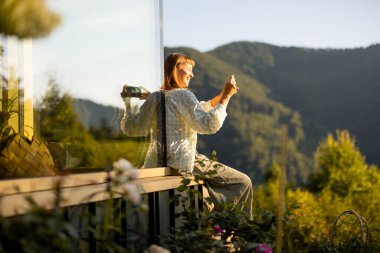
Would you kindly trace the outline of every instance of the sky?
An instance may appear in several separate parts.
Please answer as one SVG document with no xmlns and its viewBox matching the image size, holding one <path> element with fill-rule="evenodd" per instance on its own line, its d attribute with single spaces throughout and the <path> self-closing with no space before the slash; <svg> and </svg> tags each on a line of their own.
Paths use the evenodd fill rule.
<svg viewBox="0 0 380 253">
<path fill-rule="evenodd" d="M 153 90 L 161 84 L 161 70 L 158 66 L 161 62 L 156 53 L 160 50 L 159 38 L 155 32 L 155 26 L 159 23 L 159 19 L 155 14 L 158 7 L 156 0 L 68 0 L 47 0 L 49 7 L 61 16 L 62 22 L 48 37 L 33 40 L 34 98 L 38 101 L 45 93 L 49 79 L 54 78 L 62 92 L 66 92 L 74 97 L 88 99 L 98 103 L 120 107 L 124 107 L 124 103 L 119 95 L 124 84 L 135 86 L 143 86 Z"/>
<path fill-rule="evenodd" d="M 159 0 L 47 0 L 48 5 L 62 16 L 62 24 L 46 38 L 33 40 L 33 49 L 34 97 L 37 101 L 46 90 L 48 78 L 55 78 L 63 91 L 70 93 L 73 97 L 90 99 L 99 103 L 121 107 L 125 106 L 119 95 L 123 85 L 143 86 L 153 91 L 160 87 L 162 75 L 161 71 L 162 61 L 159 55 L 159 36 L 154 29 L 160 23 L 157 16 Z M 318 48 L 342 48 L 365 47 L 380 41 L 380 0 L 224 0 L 163 0 L 163 42 L 165 46 L 188 46 L 202 51 L 206 51 L 231 42 L 240 41 L 259 41 L 281 46 L 296 46 Z"/>
<path fill-rule="evenodd" d="M 228 43 L 238 41 L 257 41 L 282 46 L 295 46 L 317 48 L 347 48 L 364 47 L 380 42 L 380 0 L 374 0 L 194 0 L 190 1 L 180 0 L 164 0 L 164 38 L 165 46 L 187 46 L 195 48 L 201 51 L 207 51 Z"/>
</svg>

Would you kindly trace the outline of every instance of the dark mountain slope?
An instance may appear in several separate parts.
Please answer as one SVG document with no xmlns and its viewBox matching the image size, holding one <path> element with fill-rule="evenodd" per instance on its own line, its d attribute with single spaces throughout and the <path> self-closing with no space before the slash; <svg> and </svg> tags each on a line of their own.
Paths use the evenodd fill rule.
<svg viewBox="0 0 380 253">
<path fill-rule="evenodd" d="M 77 116 L 78 121 L 87 129 L 93 128 L 97 128 L 106 127 L 111 129 L 115 133 L 119 132 L 120 127 L 118 123 L 123 112 L 121 109 L 115 107 L 109 106 L 105 106 L 86 99 L 75 99 L 74 101 L 73 108 Z"/>
<path fill-rule="evenodd" d="M 348 49 L 313 49 L 289 47 L 278 47 L 262 43 L 236 42 L 218 48 L 208 53 L 237 67 L 247 75 L 258 80 L 271 90 L 269 94 L 271 98 L 284 104 L 292 109 L 300 112 L 306 135 L 305 149 L 310 153 L 314 150 L 320 139 L 324 137 L 328 132 L 333 132 L 338 128 L 347 129 L 356 136 L 359 147 L 367 157 L 368 162 L 380 165 L 380 157 L 378 153 L 380 146 L 380 98 L 380 45 L 374 45 L 366 48 Z"/>
<path fill-rule="evenodd" d="M 222 129 L 217 134 L 210 136 L 199 136 L 199 152 L 210 154 L 212 150 L 216 150 L 219 160 L 233 167 L 238 168 L 252 176 L 256 182 L 261 182 L 268 168 L 275 162 L 280 162 L 280 129 L 283 123 L 289 125 L 289 176 L 290 180 L 299 182 L 305 180 L 307 174 L 310 170 L 305 156 L 299 151 L 298 146 L 303 137 L 303 132 L 299 114 L 267 97 L 268 90 L 259 82 L 242 73 L 239 69 L 209 54 L 200 52 L 189 48 L 166 48 L 165 55 L 174 52 L 181 52 L 192 57 L 197 62 L 194 71 L 195 77 L 190 84 L 190 89 L 194 91 L 199 100 L 207 100 L 218 94 L 231 74 L 235 74 L 239 83 L 240 91 L 230 102 L 228 109 L 228 117 Z"/>
</svg>

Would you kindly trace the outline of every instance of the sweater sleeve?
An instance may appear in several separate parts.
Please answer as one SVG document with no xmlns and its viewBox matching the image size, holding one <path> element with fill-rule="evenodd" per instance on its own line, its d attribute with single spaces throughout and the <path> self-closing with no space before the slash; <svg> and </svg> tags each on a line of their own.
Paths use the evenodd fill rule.
<svg viewBox="0 0 380 253">
<path fill-rule="evenodd" d="M 152 121 L 155 117 L 157 104 L 157 97 L 155 93 L 152 93 L 139 109 L 137 105 L 133 106 L 131 102 L 131 98 L 125 98 L 124 103 L 125 101 L 125 112 L 123 117 L 120 123 L 120 128 L 122 132 L 128 136 L 132 137 L 147 136 L 149 133 L 152 125 Z"/>
<path fill-rule="evenodd" d="M 225 107 L 223 105 L 219 104 L 214 108 L 207 111 L 205 109 L 202 105 L 196 98 L 194 94 L 187 90 L 183 90 L 178 98 L 180 101 L 177 102 L 178 109 L 186 122 L 193 130 L 200 134 L 213 134 L 217 132 L 222 126 L 225 119 L 227 115 Z"/>
<path fill-rule="evenodd" d="M 200 101 L 200 104 L 205 111 L 208 111 L 213 109 L 212 104 L 211 106 L 211 102 L 210 100 L 206 102 L 204 101 Z"/>
</svg>

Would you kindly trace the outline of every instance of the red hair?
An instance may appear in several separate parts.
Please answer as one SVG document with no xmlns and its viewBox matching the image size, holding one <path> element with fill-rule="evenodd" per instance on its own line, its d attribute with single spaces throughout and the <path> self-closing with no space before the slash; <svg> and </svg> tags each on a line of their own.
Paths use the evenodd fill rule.
<svg viewBox="0 0 380 253">
<path fill-rule="evenodd" d="M 191 58 L 185 55 L 178 53 L 173 53 L 166 57 L 164 64 L 164 81 L 161 87 L 161 90 L 170 90 L 176 88 L 180 88 L 178 79 L 177 74 L 177 66 L 184 63 L 188 63 L 192 65 L 193 68 L 195 65 L 195 61 Z"/>
</svg>

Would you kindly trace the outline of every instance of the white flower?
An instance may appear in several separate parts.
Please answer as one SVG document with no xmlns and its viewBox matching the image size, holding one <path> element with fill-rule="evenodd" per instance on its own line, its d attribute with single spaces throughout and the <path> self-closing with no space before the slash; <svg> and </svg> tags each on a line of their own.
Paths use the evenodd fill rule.
<svg viewBox="0 0 380 253">
<path fill-rule="evenodd" d="M 127 160 L 123 158 L 120 158 L 119 160 L 113 163 L 113 166 L 115 170 L 124 171 L 128 171 L 134 169 L 135 169 L 133 165 Z"/>
<path fill-rule="evenodd" d="M 138 204 L 141 200 L 141 195 L 137 186 L 137 185 L 129 183 L 126 183 L 122 185 L 122 189 L 124 193 L 127 193 L 127 196 L 130 201 L 134 204 Z"/>
<path fill-rule="evenodd" d="M 147 253 L 170 253 L 170 251 L 159 246 L 153 244 L 144 252 Z"/>
<path fill-rule="evenodd" d="M 116 185 L 121 185 L 127 182 L 128 182 L 128 176 L 124 174 L 120 174 L 122 175 L 115 175 L 114 180 L 112 181 L 114 181 Z"/>
<path fill-rule="evenodd" d="M 134 170 L 133 168 L 130 172 L 130 175 L 129 176 L 131 180 L 136 180 L 138 179 L 139 171 L 139 170 L 134 168 Z"/>
<path fill-rule="evenodd" d="M 122 184 L 128 181 L 129 180 L 134 180 L 138 179 L 139 170 L 132 165 L 129 161 L 123 158 L 120 158 L 119 160 L 113 163 L 113 166 L 116 172 L 116 174 L 112 177 L 114 177 L 113 181 L 117 184 Z"/>
</svg>

